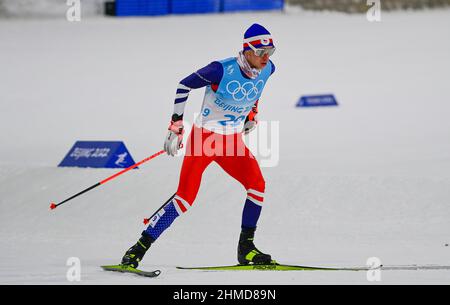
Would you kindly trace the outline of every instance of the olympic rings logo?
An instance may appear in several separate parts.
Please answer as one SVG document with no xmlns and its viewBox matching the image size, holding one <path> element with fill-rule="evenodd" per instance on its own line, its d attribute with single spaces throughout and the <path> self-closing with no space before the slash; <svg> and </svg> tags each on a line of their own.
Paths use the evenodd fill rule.
<svg viewBox="0 0 450 305">
<path fill-rule="evenodd" d="M 233 80 L 228 83 L 226 87 L 227 92 L 232 95 L 234 100 L 239 102 L 245 99 L 248 101 L 252 101 L 255 100 L 264 87 L 264 81 L 260 80 L 255 84 L 251 82 L 247 82 L 242 85 L 239 81 Z"/>
</svg>

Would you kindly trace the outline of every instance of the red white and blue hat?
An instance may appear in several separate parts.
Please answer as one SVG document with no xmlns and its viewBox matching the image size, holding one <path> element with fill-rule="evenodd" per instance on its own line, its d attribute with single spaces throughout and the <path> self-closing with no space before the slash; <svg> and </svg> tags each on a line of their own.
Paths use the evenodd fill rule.
<svg viewBox="0 0 450 305">
<path fill-rule="evenodd" d="M 271 33 L 267 29 L 260 25 L 255 23 L 247 29 L 244 34 L 243 47 L 243 51 L 250 50 L 249 43 L 256 48 L 267 47 L 274 47 L 273 40 Z"/>
</svg>

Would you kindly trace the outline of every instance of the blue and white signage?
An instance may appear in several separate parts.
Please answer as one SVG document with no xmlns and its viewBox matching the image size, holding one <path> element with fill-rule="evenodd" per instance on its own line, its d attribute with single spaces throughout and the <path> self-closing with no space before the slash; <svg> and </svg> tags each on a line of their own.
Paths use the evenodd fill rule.
<svg viewBox="0 0 450 305">
<path fill-rule="evenodd" d="M 112 142 L 100 141 L 77 141 L 59 165 L 59 167 L 79 167 L 102 168 L 127 168 L 135 163 L 131 155 L 123 142 L 119 141 Z"/>
<path fill-rule="evenodd" d="M 338 104 L 336 98 L 332 95 L 315 95 L 311 96 L 302 96 L 298 102 L 296 107 L 311 107 L 330 106 L 338 106 Z"/>
</svg>

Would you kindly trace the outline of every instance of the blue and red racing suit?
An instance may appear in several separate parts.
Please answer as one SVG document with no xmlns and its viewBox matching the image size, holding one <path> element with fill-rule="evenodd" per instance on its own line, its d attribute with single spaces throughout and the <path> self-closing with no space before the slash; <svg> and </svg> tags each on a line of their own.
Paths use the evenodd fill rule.
<svg viewBox="0 0 450 305">
<path fill-rule="evenodd" d="M 227 173 L 241 183 L 247 192 L 242 217 L 242 228 L 255 228 L 259 218 L 264 200 L 265 184 L 258 162 L 246 146 L 242 138 L 242 130 L 247 117 L 252 117 L 257 111 L 258 101 L 269 77 L 274 73 L 275 67 L 271 60 L 256 78 L 252 79 L 245 75 L 237 62 L 237 58 L 229 58 L 224 60 L 213 62 L 182 80 L 179 84 L 177 89 L 173 114 L 182 119 L 185 105 L 191 90 L 206 87 L 201 112 L 194 125 L 187 141 L 186 152 L 183 162 L 176 196 L 151 219 L 148 228 L 142 233 L 148 235 L 155 240 L 169 227 L 178 216 L 186 212 L 193 205 L 199 189 L 203 172 L 212 162 L 216 162 Z"/>
</svg>

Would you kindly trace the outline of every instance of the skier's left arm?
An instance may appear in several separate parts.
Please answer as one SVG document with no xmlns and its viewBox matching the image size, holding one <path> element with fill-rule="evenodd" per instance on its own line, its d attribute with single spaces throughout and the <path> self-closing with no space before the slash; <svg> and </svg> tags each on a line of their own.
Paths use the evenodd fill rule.
<svg viewBox="0 0 450 305">
<path fill-rule="evenodd" d="M 257 100 L 251 110 L 247 117 L 244 125 L 244 129 L 243 131 L 245 135 L 246 135 L 255 129 L 258 123 L 258 117 L 257 119 L 258 110 L 258 106 L 259 100 Z M 271 76 L 275 71 L 275 66 L 271 60 Z"/>
<path fill-rule="evenodd" d="M 257 117 L 258 111 L 258 106 L 259 100 L 257 100 L 251 110 L 246 119 L 244 126 L 244 131 L 243 131 L 246 136 L 248 134 L 256 128 L 258 121 Z"/>
</svg>

